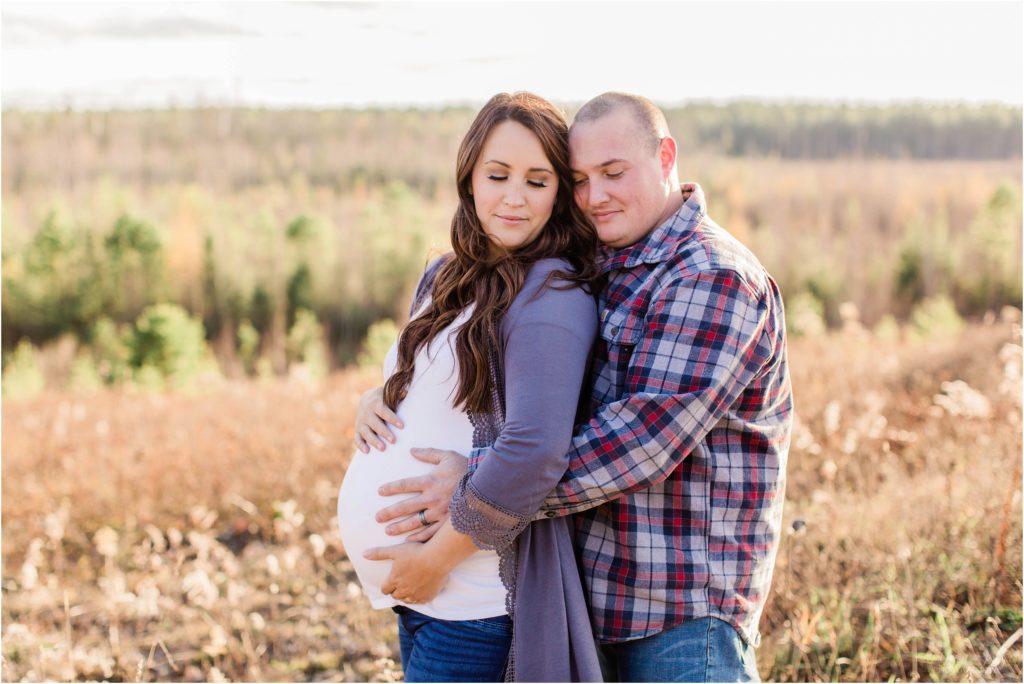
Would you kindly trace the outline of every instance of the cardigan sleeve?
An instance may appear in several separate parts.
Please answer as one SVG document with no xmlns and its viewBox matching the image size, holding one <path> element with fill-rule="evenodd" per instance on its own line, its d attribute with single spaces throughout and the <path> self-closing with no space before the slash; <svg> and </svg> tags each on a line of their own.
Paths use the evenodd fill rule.
<svg viewBox="0 0 1024 684">
<path fill-rule="evenodd" d="M 572 439 L 573 425 L 591 346 L 596 333 L 597 317 L 594 299 L 578 288 L 559 289 L 545 286 L 537 295 L 535 288 L 524 288 L 509 314 L 506 328 L 504 362 L 506 415 L 502 429 L 494 444 L 483 451 L 478 467 L 463 478 L 450 503 L 451 520 L 457 530 L 470 536 L 478 547 L 488 549 L 500 548 L 510 543 L 528 523 L 567 468 L 567 453 Z"/>
</svg>

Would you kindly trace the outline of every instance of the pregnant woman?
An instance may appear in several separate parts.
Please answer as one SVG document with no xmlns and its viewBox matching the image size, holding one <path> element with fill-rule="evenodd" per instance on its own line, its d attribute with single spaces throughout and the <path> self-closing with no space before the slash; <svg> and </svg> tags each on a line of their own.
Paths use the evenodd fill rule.
<svg viewBox="0 0 1024 684">
<path fill-rule="evenodd" d="M 406 681 L 600 681 L 600 672 L 566 518 L 530 522 L 545 497 L 563 474 L 589 352 L 596 331 L 596 234 L 573 202 L 565 117 L 549 102 L 529 93 L 495 95 L 480 111 L 459 147 L 456 174 L 459 204 L 450 229 L 453 252 L 431 264 L 418 286 L 411 317 L 385 362 L 384 401 L 405 425 L 387 454 L 355 453 L 339 494 L 338 517 L 345 549 L 374 608 L 393 608 L 399 617 L 399 636 Z M 424 474 L 432 467 L 411 457 L 410 448 L 427 446 L 474 454 L 473 465 L 450 502 L 450 517 L 442 522 L 419 516 L 422 526 L 440 525 L 428 542 L 395 544 L 373 516 L 396 499 L 379 496 L 378 487 L 397 478 Z"/>
</svg>

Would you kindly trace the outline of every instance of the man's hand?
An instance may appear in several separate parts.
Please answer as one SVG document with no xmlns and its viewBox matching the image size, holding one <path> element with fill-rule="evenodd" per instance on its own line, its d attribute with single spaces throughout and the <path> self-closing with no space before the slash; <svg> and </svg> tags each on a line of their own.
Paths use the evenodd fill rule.
<svg viewBox="0 0 1024 684">
<path fill-rule="evenodd" d="M 390 575 L 381 586 L 381 591 L 404 603 L 413 604 L 429 602 L 444 588 L 451 569 L 435 553 L 431 553 L 426 545 L 418 543 L 404 543 L 397 546 L 373 548 L 364 552 L 364 557 L 370 560 L 392 560 L 393 564 Z"/>
<path fill-rule="evenodd" d="M 433 449 L 410 449 L 413 456 L 419 460 L 437 465 L 429 475 L 408 478 L 384 484 L 378 490 L 383 497 L 411 493 L 416 495 L 377 512 L 376 520 L 381 523 L 403 518 L 385 527 L 386 534 L 394 536 L 413 532 L 406 541 L 425 541 L 433 536 L 439 526 L 448 517 L 448 504 L 455 489 L 468 469 L 468 458 L 456 452 Z M 430 526 L 424 527 L 419 515 L 422 510 Z"/>
<path fill-rule="evenodd" d="M 388 426 L 389 423 L 397 428 L 403 428 L 404 424 L 398 416 L 386 406 L 383 400 L 383 387 L 377 387 L 369 390 L 361 396 L 357 409 L 355 429 L 355 446 L 364 453 L 368 453 L 370 445 L 383 452 L 385 448 L 385 441 L 392 443 L 396 442 L 394 435 Z"/>
</svg>

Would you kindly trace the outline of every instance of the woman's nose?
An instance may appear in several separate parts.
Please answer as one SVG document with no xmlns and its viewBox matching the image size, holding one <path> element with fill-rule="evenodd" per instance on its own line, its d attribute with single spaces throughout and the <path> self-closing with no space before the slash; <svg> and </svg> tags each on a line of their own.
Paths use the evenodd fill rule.
<svg viewBox="0 0 1024 684">
<path fill-rule="evenodd" d="M 520 206 L 524 204 L 524 195 L 521 189 L 517 187 L 510 187 L 506 193 L 505 200 L 509 206 Z"/>
</svg>

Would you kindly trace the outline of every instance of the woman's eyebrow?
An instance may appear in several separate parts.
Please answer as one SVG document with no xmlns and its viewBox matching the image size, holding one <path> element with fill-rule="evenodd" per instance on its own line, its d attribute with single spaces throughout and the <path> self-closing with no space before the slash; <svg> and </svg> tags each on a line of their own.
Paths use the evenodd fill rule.
<svg viewBox="0 0 1024 684">
<path fill-rule="evenodd" d="M 550 168 L 542 167 L 534 167 L 527 170 L 531 173 L 537 172 L 553 174 L 554 172 Z M 502 161 L 494 159 L 491 159 L 484 162 L 486 164 L 492 163 L 500 165 L 507 168 L 511 168 L 510 165 Z"/>
</svg>

